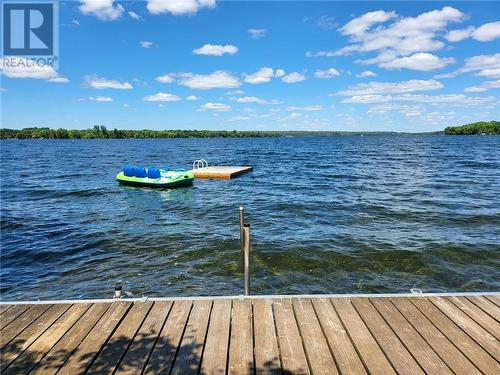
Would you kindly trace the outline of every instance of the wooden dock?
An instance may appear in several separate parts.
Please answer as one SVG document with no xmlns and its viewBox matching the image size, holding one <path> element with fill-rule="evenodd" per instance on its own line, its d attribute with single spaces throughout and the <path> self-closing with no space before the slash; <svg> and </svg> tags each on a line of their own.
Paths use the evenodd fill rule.
<svg viewBox="0 0 500 375">
<path fill-rule="evenodd" d="M 368 374 L 500 374 L 500 293 L 490 293 L 481 295 L 418 295 L 314 296 L 222 297 L 216 298 L 73 301 L 61 301 L 41 303 L 0 304 L 0 347 L 2 374 L 78 374 L 82 373 L 153 374 Z"/>
<path fill-rule="evenodd" d="M 193 169 L 192 171 L 194 174 L 195 178 L 206 179 L 230 179 L 253 170 L 253 166 L 209 166 L 203 168 Z"/>
</svg>

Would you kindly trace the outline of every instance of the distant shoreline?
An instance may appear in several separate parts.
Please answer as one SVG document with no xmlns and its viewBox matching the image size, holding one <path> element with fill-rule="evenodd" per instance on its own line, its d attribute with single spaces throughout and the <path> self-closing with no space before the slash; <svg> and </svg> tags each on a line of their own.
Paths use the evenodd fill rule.
<svg viewBox="0 0 500 375">
<path fill-rule="evenodd" d="M 489 135 L 500 134 L 500 122 L 493 121 L 489 122 L 480 122 L 454 127 L 447 127 L 444 131 L 424 132 L 400 132 L 378 131 L 247 131 L 225 130 L 151 130 L 147 129 L 137 130 L 121 130 L 117 129 L 109 130 L 104 126 L 95 126 L 90 129 L 55 129 L 45 128 L 0 129 L 0 139 L 4 140 L 11 139 L 157 139 L 180 138 L 247 138 L 292 137 L 323 137 L 346 136 L 371 136 L 390 135 L 394 136 L 417 135 Z"/>
</svg>

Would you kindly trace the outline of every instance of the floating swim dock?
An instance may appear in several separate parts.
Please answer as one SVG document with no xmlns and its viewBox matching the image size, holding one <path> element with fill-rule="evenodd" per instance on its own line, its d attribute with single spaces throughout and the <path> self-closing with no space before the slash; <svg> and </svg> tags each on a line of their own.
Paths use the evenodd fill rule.
<svg viewBox="0 0 500 375">
<path fill-rule="evenodd" d="M 78 374 L 82 373 L 153 374 L 320 374 L 500 374 L 500 293 L 464 293 L 456 294 L 259 296 L 96 300 L 0 303 L 0 350 L 2 374 Z"/>
<path fill-rule="evenodd" d="M 209 166 L 207 161 L 203 159 L 193 161 L 193 167 L 192 171 L 195 177 L 201 179 L 230 179 L 249 172 L 253 171 L 253 166 Z"/>
</svg>

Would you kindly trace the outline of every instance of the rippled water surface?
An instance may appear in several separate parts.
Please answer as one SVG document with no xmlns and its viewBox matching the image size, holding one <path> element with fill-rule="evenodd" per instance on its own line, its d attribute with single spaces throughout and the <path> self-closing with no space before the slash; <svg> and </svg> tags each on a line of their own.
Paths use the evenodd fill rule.
<svg viewBox="0 0 500 375">
<path fill-rule="evenodd" d="M 498 290 L 500 285 L 500 137 L 382 136 L 313 138 L 116 140 L 1 141 L 1 299 L 28 299 L 110 297 L 115 283 L 122 282 L 125 290 L 137 296 L 221 295 L 242 293 L 242 275 L 238 272 L 239 256 L 238 206 L 244 205 L 251 226 L 252 248 L 252 290 L 259 294 L 390 292 L 407 292 L 411 287 L 429 291 Z M 165 191 L 120 187 L 113 179 L 123 164 L 188 167 L 194 159 L 202 157 L 214 164 L 254 165 L 255 171 L 232 180 L 196 180 L 194 187 Z"/>
</svg>

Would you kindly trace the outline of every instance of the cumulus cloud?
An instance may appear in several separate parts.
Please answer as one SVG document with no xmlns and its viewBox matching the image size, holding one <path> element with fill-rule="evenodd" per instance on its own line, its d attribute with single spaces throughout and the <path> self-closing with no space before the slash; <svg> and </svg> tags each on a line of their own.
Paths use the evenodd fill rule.
<svg viewBox="0 0 500 375">
<path fill-rule="evenodd" d="M 315 105 L 313 106 L 291 106 L 287 107 L 287 110 L 290 111 L 322 111 L 325 109 L 321 106 L 319 105 Z"/>
<path fill-rule="evenodd" d="M 463 67 L 453 72 L 437 75 L 436 74 L 435 78 L 450 78 L 455 77 L 461 74 L 468 73 L 474 73 L 475 75 L 482 76 L 490 78 L 500 78 L 500 52 L 495 54 L 487 55 L 480 55 L 471 57 L 465 59 L 465 63 Z"/>
<path fill-rule="evenodd" d="M 226 112 L 230 110 L 232 106 L 222 103 L 216 103 L 208 102 L 210 103 L 206 103 L 199 107 L 199 111 L 209 111 L 222 112 Z"/>
<path fill-rule="evenodd" d="M 356 77 L 361 78 L 375 77 L 376 75 L 377 74 L 371 71 L 367 70 L 356 75 Z"/>
<path fill-rule="evenodd" d="M 379 103 L 392 102 L 396 101 L 408 102 L 425 103 L 433 105 L 446 104 L 457 106 L 464 106 L 485 105 L 492 104 L 497 102 L 497 98 L 492 96 L 486 97 L 472 97 L 461 94 L 437 95 L 402 94 L 400 95 L 358 95 L 342 100 L 343 103 L 354 103 L 358 104 Z"/>
<path fill-rule="evenodd" d="M 165 75 L 156 77 L 155 80 L 161 83 L 171 83 L 175 81 L 175 80 L 172 74 L 167 74 Z"/>
<path fill-rule="evenodd" d="M 274 70 L 271 68 L 265 67 L 260 69 L 254 73 L 245 76 L 245 77 L 244 81 L 251 84 L 260 84 L 269 82 L 272 78 L 274 74 Z"/>
<path fill-rule="evenodd" d="M 186 97 L 186 100 L 191 101 L 195 101 L 199 99 L 200 98 L 194 95 L 190 95 Z"/>
<path fill-rule="evenodd" d="M 193 53 L 199 55 L 217 56 L 221 56 L 225 54 L 233 55 L 237 53 L 238 52 L 238 48 L 236 46 L 227 44 L 225 45 L 220 45 L 206 44 L 201 47 L 193 50 Z"/>
<path fill-rule="evenodd" d="M 148 0 L 147 5 L 148 11 L 152 14 L 156 14 L 169 13 L 173 15 L 179 15 L 194 14 L 202 8 L 214 8 L 216 4 L 214 0 Z"/>
<path fill-rule="evenodd" d="M 35 60 L 23 57 L 13 56 L 9 58 L 0 59 L 0 74 L 10 78 L 31 79 L 41 79 L 56 83 L 66 83 L 70 81 L 67 78 L 60 76 L 58 72 L 51 66 L 38 64 Z"/>
<path fill-rule="evenodd" d="M 152 47 L 153 46 L 153 42 L 149 41 L 140 41 L 140 44 L 142 48 L 148 49 Z"/>
<path fill-rule="evenodd" d="M 172 102 L 181 100 L 182 99 L 178 96 L 173 94 L 168 93 L 158 92 L 156 94 L 144 97 L 143 98 L 144 101 L 155 102 Z"/>
<path fill-rule="evenodd" d="M 277 69 L 275 72 L 275 77 L 279 78 L 283 77 L 286 73 L 283 69 Z"/>
<path fill-rule="evenodd" d="M 141 18 L 142 17 L 135 12 L 133 11 L 128 11 L 128 15 L 132 18 L 136 20 L 140 20 Z"/>
<path fill-rule="evenodd" d="M 500 88 L 500 79 L 498 80 L 492 81 L 488 81 L 484 82 L 479 85 L 467 87 L 464 91 L 469 92 L 483 92 L 489 90 L 489 89 Z"/>
<path fill-rule="evenodd" d="M 282 77 L 282 81 L 286 83 L 295 83 L 303 81 L 306 79 L 305 75 L 302 74 L 297 72 L 291 72 L 293 73 L 286 74 L 286 75 Z"/>
<path fill-rule="evenodd" d="M 246 96 L 244 97 L 238 97 L 240 98 L 234 97 L 230 98 L 230 100 L 231 100 L 238 103 L 248 103 L 267 104 L 273 104 L 273 105 L 277 104 L 281 104 L 281 102 L 277 100 L 268 100 L 260 98 L 253 96 Z"/>
<path fill-rule="evenodd" d="M 93 75 L 91 76 L 84 76 L 84 85 L 91 88 L 98 89 L 113 89 L 126 90 L 133 89 L 133 86 L 128 82 L 122 82 L 115 80 L 111 80 Z"/>
<path fill-rule="evenodd" d="M 314 74 L 315 77 L 317 78 L 328 79 L 340 76 L 340 74 L 337 70 L 333 68 L 330 68 L 326 70 L 316 70 Z"/>
<path fill-rule="evenodd" d="M 419 91 L 426 91 L 439 89 L 443 87 L 442 83 L 433 79 L 429 80 L 412 80 L 397 82 L 376 82 L 362 83 L 351 86 L 337 93 L 337 95 L 347 96 L 374 95 L 380 94 L 384 95 L 389 94 L 397 94 L 414 92 Z"/>
<path fill-rule="evenodd" d="M 437 39 L 450 23 L 462 21 L 465 17 L 463 13 L 452 7 L 447 6 L 439 10 L 435 10 L 423 13 L 415 17 L 400 17 L 394 12 L 387 12 L 382 10 L 366 13 L 359 17 L 352 20 L 338 30 L 349 39 L 351 43 L 340 49 L 332 51 L 309 52 L 305 55 L 310 57 L 319 56 L 339 56 L 357 53 L 377 53 L 376 57 L 365 60 L 358 60 L 357 63 L 376 64 L 381 67 L 392 69 L 397 67 L 411 69 L 419 68 L 416 60 L 426 59 L 426 69 L 438 69 L 452 62 L 448 59 L 443 59 L 428 53 L 442 49 L 446 45 L 441 41 Z"/>
<path fill-rule="evenodd" d="M 112 98 L 108 96 L 104 97 L 105 96 L 91 97 L 93 96 L 89 97 L 89 100 L 92 100 L 98 102 L 112 102 L 113 100 Z"/>
<path fill-rule="evenodd" d="M 107 21 L 115 20 L 121 17 L 124 11 L 124 9 L 122 5 L 112 0 L 81 0 L 79 8 L 80 12 L 85 15 L 93 15 L 100 19 L 100 20 Z"/>
<path fill-rule="evenodd" d="M 237 77 L 228 72 L 224 71 L 216 71 L 209 74 L 178 73 L 176 75 L 179 85 L 185 86 L 194 89 L 203 89 L 226 88 L 232 88 L 240 86 L 240 83 Z"/>
<path fill-rule="evenodd" d="M 448 41 L 453 42 L 457 42 L 469 38 L 484 42 L 491 41 L 500 38 L 500 20 L 495 22 L 489 23 L 483 25 L 476 29 L 473 25 L 463 29 L 452 30 L 445 36 Z"/>
<path fill-rule="evenodd" d="M 455 59 L 451 57 L 447 58 L 441 58 L 435 55 L 428 53 L 420 52 L 422 53 L 416 53 L 412 55 L 395 59 L 390 61 L 384 62 L 380 62 L 379 65 L 380 67 L 388 69 L 408 69 L 420 71 L 429 71 L 443 68 L 444 67 L 455 62 Z"/>
<path fill-rule="evenodd" d="M 257 39 L 261 38 L 265 36 L 267 32 L 267 29 L 261 28 L 262 29 L 258 29 L 250 28 L 252 29 L 248 29 L 247 31 L 253 39 Z"/>
</svg>

